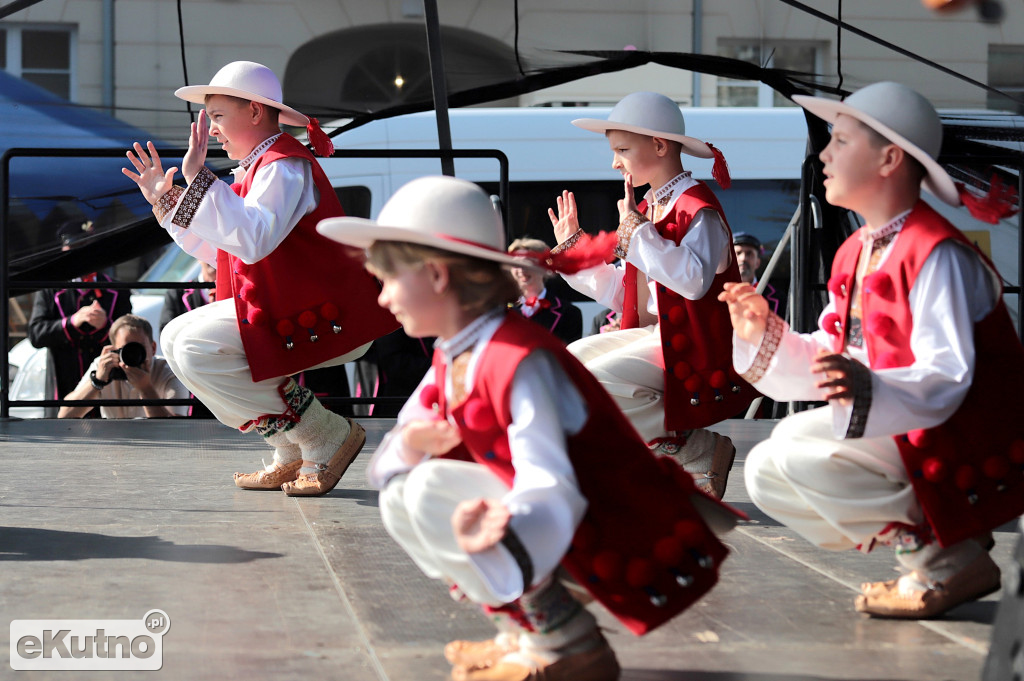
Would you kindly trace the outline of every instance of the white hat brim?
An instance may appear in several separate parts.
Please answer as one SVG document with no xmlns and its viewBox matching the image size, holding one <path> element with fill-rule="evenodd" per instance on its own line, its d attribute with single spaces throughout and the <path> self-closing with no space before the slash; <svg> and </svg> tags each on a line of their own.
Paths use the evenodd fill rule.
<svg viewBox="0 0 1024 681">
<path fill-rule="evenodd" d="M 834 123 L 839 114 L 848 115 L 862 122 L 910 154 L 925 167 L 927 174 L 921 185 L 935 196 L 951 206 L 961 206 L 961 201 L 955 183 L 942 166 L 925 151 L 874 117 L 848 105 L 841 101 L 804 95 L 794 95 L 793 99 L 798 104 L 826 122 Z"/>
<path fill-rule="evenodd" d="M 522 256 L 516 256 L 481 245 L 437 235 L 429 234 L 403 227 L 383 225 L 374 220 L 355 217 L 338 217 L 321 220 L 317 226 L 317 231 L 324 236 L 340 243 L 358 248 L 367 248 L 377 241 L 386 241 L 412 243 L 495 262 L 506 266 L 537 269 L 542 269 L 535 261 Z"/>
<path fill-rule="evenodd" d="M 712 158 L 714 155 L 710 148 L 705 142 L 689 136 L 658 131 L 638 126 L 599 119 L 584 118 L 571 121 L 573 125 L 582 129 L 598 133 L 605 134 L 611 130 L 621 130 L 647 136 L 673 140 L 681 143 L 683 152 L 691 156 L 702 158 Z"/>
<path fill-rule="evenodd" d="M 179 88 L 174 93 L 176 97 L 196 104 L 205 105 L 206 97 L 210 95 L 225 95 L 258 102 L 277 109 L 281 112 L 279 119 L 281 123 L 293 126 L 306 127 L 309 122 L 309 118 L 296 110 L 284 104 L 260 95 L 236 88 L 224 86 L 198 85 Z"/>
</svg>

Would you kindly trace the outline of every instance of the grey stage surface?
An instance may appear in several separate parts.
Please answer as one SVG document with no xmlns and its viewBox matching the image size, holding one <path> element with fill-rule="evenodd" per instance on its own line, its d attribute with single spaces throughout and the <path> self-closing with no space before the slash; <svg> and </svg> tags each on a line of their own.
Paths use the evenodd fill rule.
<svg viewBox="0 0 1024 681">
<path fill-rule="evenodd" d="M 255 435 L 243 435 L 209 421 L 0 421 L 3 473 L 0 483 L 0 624 L 8 636 L 11 619 L 137 619 L 155 607 L 167 612 L 172 624 L 163 639 L 163 668 L 155 672 L 14 672 L 6 658 L 0 666 L 0 679 L 247 679 L 440 680 L 448 677 L 442 644 L 456 638 L 487 638 L 494 634 L 486 619 L 468 606 L 451 601 L 443 587 L 423 577 L 382 528 L 374 492 L 365 484 L 365 462 L 393 421 L 366 419 L 368 445 L 336 490 L 322 498 L 292 499 L 279 492 L 239 491 L 232 483 L 233 471 L 254 471 L 268 451 Z M 750 514 L 753 520 L 725 537 L 732 551 L 717 588 L 688 612 L 642 639 L 632 636 L 595 605 L 629 681 L 978 680 L 999 594 L 930 622 L 878 621 L 862 617 L 851 608 L 859 581 L 893 577 L 891 552 L 832 554 L 815 548 L 758 512 L 744 492 L 742 470 L 746 451 L 769 432 L 772 422 L 727 421 L 714 429 L 732 436 L 740 451 L 725 499 Z M 995 558 L 1007 566 L 1015 537 L 1009 524 L 996 533 Z"/>
</svg>

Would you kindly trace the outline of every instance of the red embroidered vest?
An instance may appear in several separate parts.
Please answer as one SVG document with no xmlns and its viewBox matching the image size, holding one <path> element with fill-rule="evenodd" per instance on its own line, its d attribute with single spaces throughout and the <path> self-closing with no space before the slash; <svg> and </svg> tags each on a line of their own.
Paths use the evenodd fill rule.
<svg viewBox="0 0 1024 681">
<path fill-rule="evenodd" d="M 481 354 L 473 385 L 465 401 L 451 411 L 465 445 L 454 452 L 456 457 L 468 450 L 473 460 L 489 468 L 510 486 L 515 475 L 506 431 L 511 423 L 510 398 L 512 378 L 520 362 L 530 353 L 542 349 L 554 356 L 587 402 L 588 418 L 581 432 L 568 438 L 568 452 L 582 493 L 588 501 L 588 509 L 561 564 L 632 632 L 642 635 L 690 606 L 716 583 L 719 565 L 728 553 L 694 509 L 690 496 L 698 493 L 691 477 L 670 458 L 656 459 L 605 390 L 554 336 L 514 312 L 509 314 Z M 445 368 L 440 352 L 436 352 L 433 364 L 443 413 Z"/>
<path fill-rule="evenodd" d="M 1024 513 L 1024 425 L 1014 393 L 1024 380 L 1024 352 L 1000 293 L 995 309 L 974 326 L 975 362 L 973 382 L 961 406 L 946 422 L 936 427 L 913 431 L 894 437 L 920 504 L 941 545 L 945 546 L 976 536 Z M 925 203 L 919 201 L 906 221 L 890 253 L 876 272 L 863 279 L 861 305 L 865 343 L 872 369 L 910 366 L 915 359 L 909 343 L 913 324 L 909 299 L 910 290 L 929 254 L 940 242 L 953 239 L 974 249 L 992 272 L 996 269 L 967 238 Z M 839 327 L 835 329 L 835 349 L 842 352 L 849 314 L 854 275 L 862 245 L 855 233 L 838 250 L 828 288 L 835 296 Z"/>
<path fill-rule="evenodd" d="M 217 253 L 217 300 L 233 298 L 243 344 L 254 381 L 297 373 L 344 354 L 397 328 L 398 324 L 391 314 L 377 305 L 379 285 L 360 263 L 347 255 L 345 247 L 317 233 L 315 227 L 321 219 L 345 215 L 328 179 L 310 152 L 289 134 L 283 134 L 249 169 L 243 183 L 232 185 L 234 192 L 245 198 L 258 168 L 282 158 L 299 157 L 309 161 L 320 198 L 317 208 L 302 218 L 280 245 L 268 256 L 250 266 L 222 250 Z"/>
<path fill-rule="evenodd" d="M 724 283 L 740 281 L 738 267 L 734 258 L 725 271 L 716 275 L 708 292 L 700 300 L 689 300 L 659 283 L 656 288 L 660 330 L 665 368 L 665 428 L 670 431 L 702 428 L 740 414 L 759 393 L 735 373 L 732 361 L 732 327 L 727 305 L 717 299 Z M 731 244 L 731 233 L 718 200 L 705 184 L 699 182 L 677 198 L 671 211 L 654 225 L 660 235 L 679 244 L 697 211 L 712 207 L 721 216 Z M 625 295 L 621 329 L 636 328 L 639 324 L 637 284 L 637 267 L 627 263 L 624 277 Z M 639 211 L 646 212 L 646 202 L 642 202 Z"/>
</svg>

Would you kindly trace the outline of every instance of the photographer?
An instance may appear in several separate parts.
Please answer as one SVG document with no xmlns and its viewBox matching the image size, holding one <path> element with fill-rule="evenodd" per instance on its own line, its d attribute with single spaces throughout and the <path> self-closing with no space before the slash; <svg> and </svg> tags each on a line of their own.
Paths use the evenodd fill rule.
<svg viewBox="0 0 1024 681">
<path fill-rule="evenodd" d="M 117 319 L 110 328 L 111 345 L 105 346 L 90 366 L 76 388 L 66 396 L 66 400 L 103 399 L 157 399 L 189 398 L 189 391 L 174 375 L 163 358 L 154 357 L 155 347 L 150 323 L 139 316 L 128 314 Z M 101 406 L 100 413 L 103 418 L 129 418 L 187 416 L 188 406 L 125 406 Z M 81 418 L 87 415 L 93 407 L 61 406 L 58 418 Z"/>
</svg>

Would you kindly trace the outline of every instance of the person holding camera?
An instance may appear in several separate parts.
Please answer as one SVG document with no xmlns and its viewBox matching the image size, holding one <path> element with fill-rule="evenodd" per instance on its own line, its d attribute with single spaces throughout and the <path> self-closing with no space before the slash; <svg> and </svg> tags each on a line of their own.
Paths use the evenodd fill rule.
<svg viewBox="0 0 1024 681">
<path fill-rule="evenodd" d="M 75 389 L 64 398 L 68 400 L 105 399 L 184 399 L 189 397 L 189 391 L 175 376 L 165 360 L 154 356 L 156 345 L 150 323 L 143 318 L 132 314 L 127 314 L 114 321 L 110 329 L 111 344 L 103 347 L 100 354 L 92 363 Z M 136 406 L 123 405 L 99 407 L 102 418 L 141 418 L 186 416 L 189 406 Z M 84 418 L 94 407 L 65 405 L 60 407 L 58 418 Z"/>
</svg>

